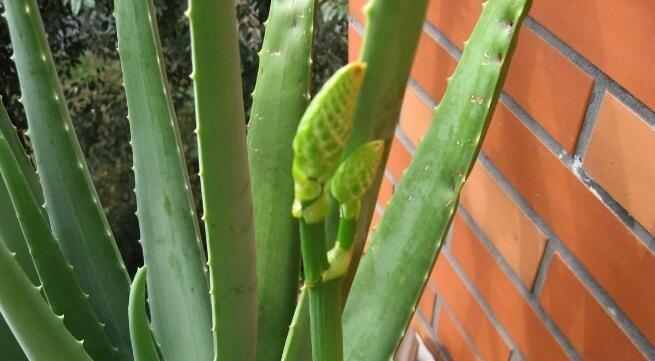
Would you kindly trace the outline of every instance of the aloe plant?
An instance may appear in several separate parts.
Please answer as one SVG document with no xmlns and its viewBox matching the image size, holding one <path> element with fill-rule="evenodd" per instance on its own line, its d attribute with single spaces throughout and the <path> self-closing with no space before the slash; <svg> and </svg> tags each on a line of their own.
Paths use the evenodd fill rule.
<svg viewBox="0 0 655 361">
<path fill-rule="evenodd" d="M 115 0 L 118 42 L 129 113 L 139 222 L 145 263 L 130 283 L 93 185 L 68 113 L 35 0 L 4 0 L 37 169 L 32 167 L 3 108 L 0 114 L 0 271 L 0 344 L 14 360 L 259 361 L 279 360 L 362 361 L 390 359 L 403 334 L 456 209 L 459 192 L 473 164 L 498 97 L 522 19 L 528 10 L 530 0 L 489 0 L 470 39 L 431 126 L 373 238 L 373 246 L 357 266 L 367 228 L 428 1 L 373 0 L 367 8 L 368 26 L 362 58 L 338 70 L 310 102 L 312 45 L 316 0 L 272 1 L 248 132 L 244 123 L 234 0 L 191 0 L 187 14 L 190 26 L 203 215 L 195 214 L 160 44 L 152 0 Z M 205 225 L 206 241 L 201 240 L 199 218 Z M 79 8 L 82 0 L 70 3 Z"/>
</svg>

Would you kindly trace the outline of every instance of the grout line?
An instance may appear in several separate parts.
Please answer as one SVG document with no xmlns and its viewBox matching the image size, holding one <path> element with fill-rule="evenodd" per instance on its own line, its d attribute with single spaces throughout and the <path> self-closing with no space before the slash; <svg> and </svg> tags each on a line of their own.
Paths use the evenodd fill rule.
<svg viewBox="0 0 655 361">
<path fill-rule="evenodd" d="M 356 31 L 360 37 L 363 37 L 365 33 L 365 26 L 358 21 L 357 19 L 352 16 L 349 16 L 349 24 L 353 26 L 353 27 Z"/>
<path fill-rule="evenodd" d="M 512 352 L 510 356 L 509 361 L 524 361 L 520 354 Z"/>
<path fill-rule="evenodd" d="M 525 286 L 522 282 L 509 266 L 481 229 L 462 207 L 460 207 L 460 214 L 474 232 L 482 245 L 490 254 L 498 266 L 502 269 L 504 274 L 508 277 L 519 293 L 525 300 L 544 325 L 553 336 L 564 352 L 571 360 L 583 360 L 564 335 L 550 318 L 534 296 Z M 450 260 L 454 260 L 453 256 Z M 462 274 L 465 271 L 461 270 Z"/>
<path fill-rule="evenodd" d="M 440 45 L 453 57 L 457 60 L 459 60 L 461 56 L 462 52 L 453 42 L 432 24 L 426 21 L 424 24 L 423 29 L 426 33 Z"/>
<path fill-rule="evenodd" d="M 649 360 L 655 360 L 655 348 L 641 332 L 632 322 L 629 318 L 611 298 L 604 289 L 580 263 L 572 253 L 563 244 L 558 238 L 553 240 L 555 250 L 573 272 L 575 276 L 582 284 L 590 294 L 607 313 L 613 321 L 626 335 L 635 345 L 639 351 L 643 353 Z"/>
<path fill-rule="evenodd" d="M 541 261 L 539 265 L 532 289 L 532 293 L 536 299 L 538 298 L 542 291 L 547 277 L 548 270 L 552 262 L 553 256 L 555 252 L 556 248 L 555 243 L 556 242 L 549 238 Z"/>
<path fill-rule="evenodd" d="M 655 128 L 655 111 L 649 109 L 646 105 L 631 94 L 617 82 L 610 77 L 604 72 L 559 38 L 552 32 L 531 17 L 527 17 L 524 22 L 525 26 L 533 30 L 557 50 L 576 65 L 594 78 L 598 82 L 607 88 L 609 92 L 620 100 L 632 110 L 645 120 L 651 127 Z"/>
<path fill-rule="evenodd" d="M 488 158 L 485 154 L 480 153 L 478 160 L 500 187 L 507 195 L 535 225 L 538 229 L 546 238 L 551 239 L 555 237 L 554 233 L 545 222 L 541 219 L 539 214 L 527 203 L 513 186 Z"/>
<path fill-rule="evenodd" d="M 384 214 L 385 208 L 381 206 L 378 202 L 376 202 L 374 211 L 380 213 L 380 215 Z"/>
<path fill-rule="evenodd" d="M 435 342 L 439 351 L 439 353 L 444 360 L 450 361 L 450 356 L 447 351 L 444 345 L 441 341 L 437 335 L 437 328 L 439 324 L 439 317 L 441 317 L 441 312 L 443 301 L 437 294 L 437 303 L 434 309 L 434 314 L 432 322 L 433 327 L 429 328 L 434 336 Z"/>
<path fill-rule="evenodd" d="M 513 99 L 503 91 L 500 95 L 499 99 L 516 117 L 523 124 L 552 152 L 557 155 L 562 160 L 564 157 L 571 158 L 566 150 L 531 116 Z M 570 163 L 565 163 L 570 169 Z"/>
<path fill-rule="evenodd" d="M 474 299 L 483 311 L 483 312 L 494 328 L 499 334 L 510 350 L 520 353 L 520 349 L 507 332 L 504 327 L 496 317 L 484 298 L 478 291 L 461 268 L 459 264 L 451 254 L 449 249 L 443 253 L 450 263 L 454 271 L 471 294 Z"/>
<path fill-rule="evenodd" d="M 437 347 L 437 349 L 442 357 L 446 361 L 458 361 L 456 360 L 452 360 L 449 353 L 439 338 L 436 334 L 436 330 L 429 326 L 427 321 L 423 317 L 423 316 L 417 313 L 417 317 L 419 321 L 429 334 L 429 335 L 433 340 Z M 420 337 L 420 335 L 416 334 Z"/>
<path fill-rule="evenodd" d="M 407 136 L 404 133 L 400 127 L 397 127 L 395 133 L 396 137 L 405 147 L 413 158 L 414 154 L 415 154 L 417 149 L 416 148 L 411 142 Z"/>
<path fill-rule="evenodd" d="M 435 307 L 432 322 L 433 329 L 435 330 L 435 334 L 438 327 L 441 311 L 444 302 L 442 297 L 435 290 L 436 298 Z"/>
<path fill-rule="evenodd" d="M 538 272 L 533 293 L 536 298 L 541 293 L 546 276 L 546 270 L 552 260 L 552 255 L 556 252 L 562 256 L 579 280 L 596 300 L 606 309 L 614 321 L 627 334 L 643 353 L 650 355 L 655 360 L 653 348 L 638 329 L 580 262 L 575 257 L 566 246 L 540 217 L 517 192 L 507 180 L 485 155 L 481 154 L 479 160 L 492 177 L 500 186 L 510 198 L 531 220 L 544 235 L 549 239 L 542 263 Z"/>
<path fill-rule="evenodd" d="M 453 238 L 454 230 L 454 222 L 451 222 L 449 229 L 443 242 L 442 249 L 440 253 L 445 251 L 446 250 L 450 250 Z"/>
<path fill-rule="evenodd" d="M 594 84 L 588 103 L 574 153 L 574 157 L 583 161 L 585 157 L 597 119 L 606 89 L 604 85 L 596 81 Z"/>
<path fill-rule="evenodd" d="M 573 157 L 566 152 L 549 134 L 512 99 L 503 92 L 500 97 L 503 102 L 513 113 L 520 122 L 552 153 L 558 157 L 565 167 L 575 175 L 604 205 L 608 207 L 613 214 L 626 226 L 631 229 L 638 239 L 651 250 L 655 252 L 655 237 L 642 225 L 618 202 L 596 182 L 592 179 L 582 167 L 582 161 L 577 157 Z"/>
<path fill-rule="evenodd" d="M 471 339 L 469 334 L 468 334 L 447 304 L 448 303 L 444 303 L 443 311 L 447 312 L 454 326 L 460 334 L 460 335 L 464 340 L 475 357 L 477 361 L 482 361 L 483 359 L 478 350 L 476 346 Z"/>
<path fill-rule="evenodd" d="M 434 108 L 438 105 L 438 102 L 429 95 L 414 79 L 410 77 L 408 82 L 408 86 L 418 94 L 420 99 L 424 102 L 425 102 L 428 107 L 434 112 Z"/>
</svg>

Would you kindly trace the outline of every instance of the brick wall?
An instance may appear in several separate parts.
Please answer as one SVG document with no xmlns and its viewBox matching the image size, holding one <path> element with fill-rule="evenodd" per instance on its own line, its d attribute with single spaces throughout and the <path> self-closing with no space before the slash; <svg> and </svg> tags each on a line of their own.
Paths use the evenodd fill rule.
<svg viewBox="0 0 655 361">
<path fill-rule="evenodd" d="M 655 0 L 536 0 L 523 28 L 509 75 L 480 156 L 464 191 L 450 236 L 436 264 L 412 325 L 440 360 L 655 360 L 655 161 Z M 374 222 L 378 220 L 431 120 L 431 111 L 445 91 L 446 79 L 454 70 L 462 48 L 481 11 L 481 0 L 431 0 L 379 199 Z M 365 0 L 351 0 L 350 58 L 358 57 L 365 19 L 360 10 Z"/>
</svg>

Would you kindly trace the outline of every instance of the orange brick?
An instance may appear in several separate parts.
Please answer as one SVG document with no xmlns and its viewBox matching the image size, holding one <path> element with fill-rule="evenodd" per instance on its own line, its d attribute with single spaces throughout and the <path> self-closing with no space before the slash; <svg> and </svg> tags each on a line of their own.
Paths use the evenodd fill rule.
<svg viewBox="0 0 655 361">
<path fill-rule="evenodd" d="M 655 189 L 655 164 L 652 160 L 652 156 L 655 152 L 655 130 L 618 100 L 610 94 L 606 94 L 602 106 L 594 131 L 584 165 L 590 175 L 599 183 L 651 233 L 655 234 Z"/>
<path fill-rule="evenodd" d="M 422 32 L 411 72 L 411 76 L 434 100 L 438 101 L 444 95 L 447 85 L 447 78 L 452 75 L 458 62 L 430 36 L 426 32 Z"/>
<path fill-rule="evenodd" d="M 412 157 L 410 152 L 400 140 L 396 137 L 394 137 L 386 167 L 393 176 L 398 183 L 401 179 L 404 171 L 408 166 L 410 162 Z"/>
<path fill-rule="evenodd" d="M 465 221 L 458 221 L 455 226 L 453 242 L 451 246 L 451 252 L 499 320 L 503 324 L 509 335 L 529 360 L 563 360 L 567 359 L 563 351 L 543 322 L 535 313 L 530 305 L 518 291 L 515 286 L 481 243 Z"/>
<path fill-rule="evenodd" d="M 457 47 L 461 49 L 464 41 L 468 39 L 482 10 L 481 4 L 484 0 L 431 0 L 429 4 L 427 16 L 428 21 L 432 24 L 448 37 Z"/>
<path fill-rule="evenodd" d="M 455 322 L 450 314 L 444 309 L 442 309 L 439 319 L 439 323 L 437 329 L 437 334 L 440 340 L 450 355 L 451 359 L 459 361 L 476 361 L 477 359 L 467 343 L 466 342 L 464 336 L 455 325 Z"/>
<path fill-rule="evenodd" d="M 552 153 L 505 107 L 500 105 L 497 109 L 484 145 L 483 150 L 495 165 L 514 186 L 522 196 L 563 241 L 578 259 L 641 330 L 651 342 L 655 343 L 655 289 L 652 285 L 652 276 L 655 272 L 655 256 L 581 181 L 572 174 L 556 156 Z"/>
<path fill-rule="evenodd" d="M 653 86 L 655 82 L 655 73 L 652 69 L 652 65 L 655 61 L 655 43 L 652 38 L 655 31 L 655 2 L 651 0 L 624 0 L 619 2 L 611 0 L 578 1 L 564 0 L 552 0 L 548 1 L 535 1 L 531 13 L 537 21 L 553 32 L 560 38 L 579 52 L 649 106 L 655 109 L 655 92 Z"/>
<path fill-rule="evenodd" d="M 365 17 L 363 12 L 363 8 L 367 2 L 367 0 L 349 0 L 349 12 L 360 24 L 365 25 Z"/>
<path fill-rule="evenodd" d="M 428 104 L 423 101 L 415 90 L 410 87 L 406 90 L 400 117 L 400 127 L 403 132 L 415 147 L 418 147 L 422 138 L 430 125 L 433 111 Z"/>
<path fill-rule="evenodd" d="M 585 360 L 645 360 L 644 356 L 637 350 L 635 346 L 612 320 L 605 310 L 596 301 L 561 258 L 559 254 L 555 254 L 552 262 L 549 268 L 543 291 L 540 296 L 540 302 L 556 324 L 579 353 Z"/>
<path fill-rule="evenodd" d="M 359 58 L 361 45 L 362 43 L 362 38 L 355 28 L 351 25 L 349 25 L 348 32 L 348 53 L 349 61 L 353 61 Z"/>
<path fill-rule="evenodd" d="M 516 52 L 513 58 L 504 90 L 513 98 L 570 153 L 573 153 L 585 114 L 587 103 L 593 87 L 593 80 L 573 63 L 539 37 L 533 30 L 523 27 L 520 34 Z"/>
<path fill-rule="evenodd" d="M 431 277 L 437 286 L 438 292 L 460 323 L 462 327 L 479 352 L 483 359 L 488 360 L 506 360 L 509 358 L 510 350 L 482 309 L 444 256 L 440 256 L 437 261 Z M 461 218 L 455 222 L 462 222 Z M 441 317 L 444 317 L 443 312 Z"/>
<path fill-rule="evenodd" d="M 528 288 L 532 287 L 546 244 L 547 238 L 537 229 L 534 224 L 500 187 L 481 164 L 477 162 L 462 192 L 460 202 L 465 209 L 482 229 L 510 266 L 519 276 Z"/>
<path fill-rule="evenodd" d="M 387 176 L 383 176 L 382 182 L 380 188 L 377 200 L 378 205 L 383 208 L 387 205 L 388 201 L 391 199 L 393 191 L 393 185 L 390 180 Z"/>
<path fill-rule="evenodd" d="M 418 309 L 421 313 L 424 318 L 427 322 L 431 322 L 433 318 L 434 309 L 436 298 L 435 292 L 431 288 L 430 286 L 426 286 L 420 299 L 418 305 Z"/>
</svg>

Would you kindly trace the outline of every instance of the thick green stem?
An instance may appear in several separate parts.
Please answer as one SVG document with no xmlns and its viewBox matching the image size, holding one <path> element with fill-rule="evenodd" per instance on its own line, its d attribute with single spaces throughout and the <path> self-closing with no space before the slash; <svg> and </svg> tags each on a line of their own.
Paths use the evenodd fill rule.
<svg viewBox="0 0 655 361">
<path fill-rule="evenodd" d="M 304 267 L 305 283 L 310 287 L 320 282 L 322 274 L 328 267 L 327 253 L 325 245 L 324 226 L 324 222 L 307 223 L 304 219 L 300 219 L 300 231 L 301 247 Z"/>
<path fill-rule="evenodd" d="M 338 231 L 337 235 L 338 245 L 345 250 L 349 250 L 353 244 L 354 239 L 356 234 L 357 226 L 357 219 L 352 219 L 341 216 L 340 218 Z"/>
<path fill-rule="evenodd" d="M 255 361 L 257 331 L 256 262 L 252 201 L 246 142 L 246 127 L 241 87 L 241 75 L 237 29 L 235 25 L 236 13 L 234 0 L 191 0 L 188 12 L 192 41 L 197 129 L 205 227 L 207 242 L 214 344 L 214 360 L 229 361 Z"/>
<path fill-rule="evenodd" d="M 324 273 L 329 267 L 326 250 L 325 235 L 325 224 L 323 220 L 309 224 L 304 218 L 299 219 L 300 227 L 301 248 L 305 275 L 305 287 L 308 291 L 309 297 L 312 353 L 314 361 L 342 361 L 343 347 L 341 316 L 341 302 L 340 281 L 335 280 L 325 283 L 322 278 Z"/>
<path fill-rule="evenodd" d="M 327 282 L 317 284 L 313 287 L 308 288 L 309 292 L 310 315 L 312 346 L 312 355 L 314 361 L 343 361 L 342 309 L 341 294 L 341 278 Z"/>
</svg>

